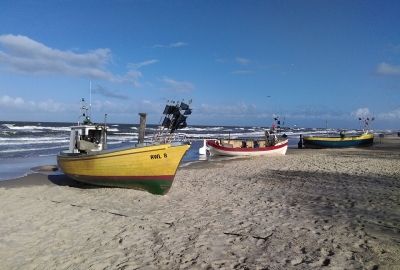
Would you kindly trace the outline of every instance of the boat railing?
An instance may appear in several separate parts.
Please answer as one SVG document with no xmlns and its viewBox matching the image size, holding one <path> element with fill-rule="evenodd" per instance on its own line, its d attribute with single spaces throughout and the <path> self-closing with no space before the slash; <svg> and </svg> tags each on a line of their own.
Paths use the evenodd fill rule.
<svg viewBox="0 0 400 270">
<path fill-rule="evenodd" d="M 158 133 L 153 137 L 153 141 L 156 143 L 162 143 L 181 142 L 185 142 L 187 141 L 186 134 L 182 133 L 174 133 L 170 134 L 164 133 Z"/>
</svg>

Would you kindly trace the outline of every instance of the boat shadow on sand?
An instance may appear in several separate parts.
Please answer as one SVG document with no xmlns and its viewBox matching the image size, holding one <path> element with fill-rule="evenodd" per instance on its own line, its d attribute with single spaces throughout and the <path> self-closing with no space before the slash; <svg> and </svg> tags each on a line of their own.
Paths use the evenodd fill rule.
<svg viewBox="0 0 400 270">
<path fill-rule="evenodd" d="M 47 180 L 46 177 L 37 177 L 33 183 L 34 184 L 52 184 L 60 186 L 66 186 L 75 188 L 86 189 L 92 189 L 101 188 L 101 186 L 92 185 L 77 181 L 71 178 L 66 175 L 55 165 L 46 165 L 48 166 L 43 166 L 31 168 L 31 171 L 36 173 L 41 174 L 47 175 Z M 39 180 L 42 179 L 44 180 Z"/>
<path fill-rule="evenodd" d="M 98 186 L 82 183 L 70 178 L 59 170 L 57 166 L 43 166 L 39 167 L 35 167 L 30 169 L 32 173 L 29 174 L 20 178 L 12 179 L 4 181 L 0 181 L 0 188 L 13 188 L 30 186 L 49 185 L 66 186 L 74 188 L 85 189 L 92 189 L 103 188 L 105 187 Z"/>
<path fill-rule="evenodd" d="M 53 184 L 55 185 L 62 186 L 66 186 L 74 188 L 85 189 L 96 189 L 103 188 L 103 189 L 106 187 L 100 186 L 92 185 L 76 181 L 76 180 L 70 178 L 64 174 L 57 174 L 55 175 L 48 175 L 47 179 Z"/>
</svg>

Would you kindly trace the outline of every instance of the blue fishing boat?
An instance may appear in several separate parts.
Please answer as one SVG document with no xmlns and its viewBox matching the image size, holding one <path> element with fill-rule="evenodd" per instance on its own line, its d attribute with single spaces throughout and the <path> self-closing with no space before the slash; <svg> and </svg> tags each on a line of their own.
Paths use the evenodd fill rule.
<svg viewBox="0 0 400 270">
<path fill-rule="evenodd" d="M 354 136 L 346 136 L 345 133 L 341 133 L 341 136 L 337 137 L 328 137 L 306 136 L 303 137 L 303 143 L 305 148 L 338 148 L 359 147 L 368 147 L 373 145 L 374 134 L 365 134 Z"/>
<path fill-rule="evenodd" d="M 368 147 L 373 146 L 374 134 L 368 132 L 369 128 L 369 124 L 374 120 L 374 116 L 371 119 L 362 117 L 358 119 L 363 125 L 362 133 L 358 135 L 347 136 L 343 129 L 338 136 L 301 136 L 302 143 L 303 143 L 305 148 L 312 148 L 316 149 L 327 148 L 338 148 L 361 147 Z"/>
</svg>

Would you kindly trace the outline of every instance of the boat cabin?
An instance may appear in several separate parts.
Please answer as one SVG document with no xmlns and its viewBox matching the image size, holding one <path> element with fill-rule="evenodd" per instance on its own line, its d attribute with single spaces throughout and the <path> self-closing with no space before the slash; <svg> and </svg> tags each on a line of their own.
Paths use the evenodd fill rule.
<svg viewBox="0 0 400 270">
<path fill-rule="evenodd" d="M 93 151 L 99 151 L 107 149 L 107 126 L 103 125 L 80 125 L 78 126 L 74 126 L 70 127 L 71 129 L 70 136 L 69 153 L 89 153 Z"/>
</svg>

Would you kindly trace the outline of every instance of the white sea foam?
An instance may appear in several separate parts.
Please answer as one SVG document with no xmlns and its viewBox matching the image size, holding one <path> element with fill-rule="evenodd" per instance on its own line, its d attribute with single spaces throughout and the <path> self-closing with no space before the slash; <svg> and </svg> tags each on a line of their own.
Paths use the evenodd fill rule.
<svg viewBox="0 0 400 270">
<path fill-rule="evenodd" d="M 58 149 L 61 147 L 59 146 L 51 146 L 53 147 L 48 147 L 30 148 L 16 148 L 10 149 L 0 150 L 0 153 L 8 153 L 25 152 L 36 151 L 40 150 L 41 151 L 45 150 Z"/>
<path fill-rule="evenodd" d="M 60 127 L 42 126 L 33 126 L 29 125 L 25 126 L 15 126 L 15 124 L 4 124 L 2 125 L 12 130 L 25 130 L 33 132 L 46 131 L 44 130 L 61 131 L 68 131 L 71 129 L 68 127 Z"/>
</svg>

